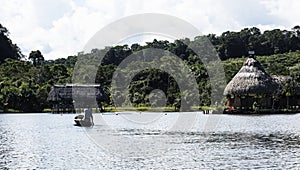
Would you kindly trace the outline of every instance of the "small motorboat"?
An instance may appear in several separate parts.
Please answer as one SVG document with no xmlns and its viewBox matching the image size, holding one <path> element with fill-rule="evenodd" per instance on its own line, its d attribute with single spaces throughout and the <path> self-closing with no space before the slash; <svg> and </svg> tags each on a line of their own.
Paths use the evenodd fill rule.
<svg viewBox="0 0 300 170">
<path fill-rule="evenodd" d="M 74 117 L 75 125 L 76 126 L 81 126 L 88 127 L 93 125 L 91 121 L 88 119 L 84 119 L 84 115 L 78 115 Z"/>
</svg>

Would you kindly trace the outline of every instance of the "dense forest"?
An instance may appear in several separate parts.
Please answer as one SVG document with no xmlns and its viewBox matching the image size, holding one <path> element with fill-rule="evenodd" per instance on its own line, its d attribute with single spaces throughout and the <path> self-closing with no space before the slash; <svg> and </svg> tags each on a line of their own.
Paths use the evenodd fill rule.
<svg viewBox="0 0 300 170">
<path fill-rule="evenodd" d="M 202 56 L 198 56 L 190 47 L 206 46 L 203 43 L 203 38 L 208 38 L 215 48 L 224 66 L 225 73 L 227 82 L 237 73 L 248 54 L 248 50 L 254 50 L 258 59 L 265 68 L 267 72 L 273 75 L 289 75 L 293 77 L 296 82 L 300 83 L 300 26 L 296 26 L 289 31 L 276 29 L 262 32 L 257 28 L 245 28 L 238 32 L 227 31 L 220 35 L 210 34 L 196 37 L 192 40 L 187 38 L 171 42 L 154 39 L 152 42 L 148 42 L 144 45 L 135 44 L 129 45 L 119 45 L 102 49 L 94 49 L 89 54 L 79 53 L 76 55 L 54 60 L 44 60 L 44 56 L 39 50 L 35 49 L 28 56 L 24 56 L 19 47 L 10 40 L 8 31 L 4 26 L 0 25 L 0 112 L 40 112 L 51 107 L 47 100 L 48 93 L 54 84 L 61 84 L 72 83 L 73 72 L 78 58 L 90 58 L 101 54 L 105 54 L 101 64 L 96 71 L 97 73 L 94 82 L 101 84 L 106 96 L 102 103 L 105 107 L 113 104 L 111 100 L 111 85 L 112 77 L 118 66 L 125 58 L 144 49 L 153 48 L 160 49 L 171 52 L 182 59 L 189 67 L 194 74 L 198 84 L 200 94 L 200 101 L 199 105 L 203 106 L 210 105 L 210 101 L 211 89 L 208 77 L 207 69 L 201 60 Z M 177 84 L 173 77 L 167 73 L 156 69 L 145 69 L 134 77 L 129 88 L 131 102 L 136 106 L 149 106 L 149 95 L 153 89 L 159 89 L 166 93 L 167 105 L 172 106 L 180 100 L 181 93 Z M 83 75 L 83 82 L 89 79 L 89 75 Z M 140 54 L 140 56 L 150 56 L 145 54 Z"/>
</svg>

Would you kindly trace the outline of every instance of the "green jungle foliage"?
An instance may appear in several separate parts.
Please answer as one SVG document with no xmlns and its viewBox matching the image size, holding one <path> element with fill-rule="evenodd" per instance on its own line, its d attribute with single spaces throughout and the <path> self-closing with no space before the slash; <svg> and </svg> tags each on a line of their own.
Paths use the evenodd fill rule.
<svg viewBox="0 0 300 170">
<path fill-rule="evenodd" d="M 209 79 L 208 68 L 202 63 L 209 62 L 212 54 L 201 51 L 198 57 L 193 49 L 205 49 L 208 43 L 202 40 L 207 37 L 215 48 L 218 55 L 222 61 L 227 83 L 238 72 L 244 62 L 249 50 L 253 50 L 257 53 L 257 58 L 268 73 L 272 75 L 291 75 L 298 84 L 300 80 L 300 26 L 295 26 L 291 31 L 275 29 L 261 33 L 258 28 L 246 28 L 238 32 L 225 32 L 219 36 L 212 34 L 195 37 L 193 41 L 187 38 L 179 40 L 173 42 L 153 40 L 153 42 L 147 42 L 146 45 L 133 44 L 129 47 L 128 45 L 119 45 L 102 49 L 94 49 L 89 54 L 78 53 L 78 55 L 52 60 L 44 60 L 42 53 L 38 50 L 31 52 L 27 58 L 23 56 L 18 46 L 9 39 L 9 31 L 0 24 L 0 111 L 5 112 L 12 110 L 23 112 L 40 112 L 52 106 L 47 100 L 47 96 L 53 84 L 80 83 L 86 84 L 91 83 L 101 84 L 107 97 L 101 102 L 105 106 L 112 106 L 112 82 L 113 76 L 120 78 L 118 79 L 126 78 L 126 73 L 130 72 L 132 68 L 144 67 L 145 69 L 134 76 L 129 86 L 129 97 L 134 106 L 150 106 L 151 91 L 159 89 L 165 93 L 167 106 L 173 106 L 179 103 L 181 97 L 192 97 L 193 95 L 181 91 L 174 77 L 166 72 L 160 69 L 147 68 L 146 62 L 153 62 L 149 56 L 165 56 L 159 59 L 169 67 L 172 68 L 178 64 L 167 61 L 171 53 L 179 57 L 192 72 L 198 84 L 200 96 L 200 106 L 206 106 L 210 105 L 211 85 Z M 136 57 L 137 62 L 132 62 L 129 69 L 121 70 L 120 74 L 115 75 L 118 67 L 129 56 Z M 115 88 L 113 96 L 123 96 L 118 94 L 122 92 Z M 161 51 L 155 52 L 144 50 L 152 48 L 157 49 L 161 49 Z M 191 82 L 184 82 L 188 85 Z M 100 64 L 99 59 L 103 59 Z M 220 89 L 225 88 L 220 85 Z"/>
</svg>

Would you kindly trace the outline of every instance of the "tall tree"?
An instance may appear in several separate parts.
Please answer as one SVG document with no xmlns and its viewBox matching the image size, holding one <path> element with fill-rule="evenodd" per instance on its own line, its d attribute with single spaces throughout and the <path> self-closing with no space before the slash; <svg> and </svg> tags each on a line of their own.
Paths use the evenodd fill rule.
<svg viewBox="0 0 300 170">
<path fill-rule="evenodd" d="M 3 62 L 6 58 L 19 59 L 23 57 L 22 53 L 21 53 L 20 49 L 17 45 L 12 43 L 11 39 L 7 36 L 9 36 L 9 31 L 5 27 L 0 24 L 0 63 Z"/>
<path fill-rule="evenodd" d="M 44 57 L 43 56 L 39 50 L 35 51 L 31 51 L 30 55 L 29 53 L 29 57 L 28 59 L 32 60 L 34 66 L 36 66 L 41 65 L 44 60 Z"/>
</svg>

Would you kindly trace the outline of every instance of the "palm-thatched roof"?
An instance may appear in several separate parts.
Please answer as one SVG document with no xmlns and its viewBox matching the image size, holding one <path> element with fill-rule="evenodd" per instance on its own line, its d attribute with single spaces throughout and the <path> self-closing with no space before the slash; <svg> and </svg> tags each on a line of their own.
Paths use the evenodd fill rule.
<svg viewBox="0 0 300 170">
<path fill-rule="evenodd" d="M 280 87 L 283 87 L 286 83 L 290 83 L 293 79 L 291 76 L 287 76 L 277 75 L 273 75 L 271 76 Z"/>
<path fill-rule="evenodd" d="M 102 99 L 104 94 L 100 86 L 101 85 L 78 85 L 69 84 L 65 85 L 54 85 L 48 95 L 47 101 L 71 101 L 79 99 L 95 99 L 99 100 Z"/>
<path fill-rule="evenodd" d="M 274 79 L 268 74 L 267 74 L 263 68 L 257 60 L 253 58 L 248 58 L 244 63 L 242 67 L 239 71 L 228 84 L 225 89 L 224 91 L 224 95 L 232 94 L 237 95 L 255 95 L 270 94 L 274 94 L 274 92 L 278 89 L 278 85 Z"/>
<path fill-rule="evenodd" d="M 281 90 L 286 90 L 283 88 L 288 88 L 286 87 L 284 86 L 290 86 L 291 89 L 292 87 L 292 95 L 300 95 L 300 84 L 296 83 L 291 76 L 279 76 L 275 75 L 271 77 L 278 83 L 280 91 Z"/>
</svg>

